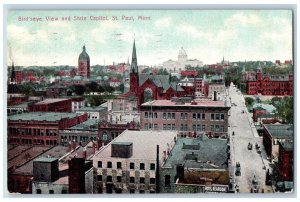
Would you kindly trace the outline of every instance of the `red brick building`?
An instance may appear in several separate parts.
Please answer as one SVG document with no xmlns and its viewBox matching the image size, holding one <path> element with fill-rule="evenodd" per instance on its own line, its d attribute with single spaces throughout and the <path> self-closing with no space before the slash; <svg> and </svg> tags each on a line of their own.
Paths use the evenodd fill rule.
<svg viewBox="0 0 300 202">
<path fill-rule="evenodd" d="M 83 46 L 83 50 L 81 54 L 79 55 L 78 64 L 78 74 L 81 76 L 88 78 L 90 77 L 90 60 L 89 56 L 86 52 L 86 50 L 85 46 Z"/>
<path fill-rule="evenodd" d="M 141 105 L 141 129 L 146 130 L 174 130 L 179 131 L 179 135 L 183 137 L 195 137 L 201 134 L 205 134 L 209 137 L 218 137 L 227 138 L 228 128 L 228 114 L 230 107 L 223 101 L 201 100 L 194 100 L 178 98 L 174 98 L 171 100 L 157 100 L 150 102 L 145 103 Z"/>
<path fill-rule="evenodd" d="M 58 98 L 55 98 L 51 99 L 46 99 L 42 101 L 38 102 L 28 106 L 29 113 L 30 112 L 72 112 L 72 100 L 63 98 L 64 99 Z"/>
<path fill-rule="evenodd" d="M 198 76 L 198 72 L 195 70 L 183 70 L 185 71 L 181 71 L 181 76 L 184 77 L 197 77 Z"/>
<path fill-rule="evenodd" d="M 293 150 L 293 142 L 279 142 L 279 147 L 278 166 L 278 171 L 279 177 L 281 181 L 293 181 Z"/>
<path fill-rule="evenodd" d="M 137 123 L 133 121 L 129 123 L 125 124 L 116 124 L 105 121 L 101 121 L 99 124 L 99 131 L 98 129 L 99 134 L 99 138 L 105 145 L 112 141 L 114 139 L 120 134 L 124 131 L 128 129 L 129 130 L 140 130 L 140 125 Z"/>
<path fill-rule="evenodd" d="M 293 75 L 291 74 L 288 76 L 281 76 L 263 75 L 262 73 L 262 69 L 260 66 L 257 70 L 256 75 L 255 77 L 252 77 L 247 80 L 246 81 L 246 90 L 248 95 L 254 95 L 258 94 L 267 95 L 273 95 L 292 96 L 293 94 Z"/>
<path fill-rule="evenodd" d="M 253 111 L 253 117 L 252 117 L 254 122 L 257 122 L 258 119 L 257 119 L 259 115 L 266 114 L 267 114 L 267 112 L 264 108 L 260 107 L 256 107 L 258 108 L 254 108 Z"/>
<path fill-rule="evenodd" d="M 168 100 L 175 96 L 180 97 L 194 95 L 190 91 L 194 91 L 194 88 L 191 89 L 189 88 L 186 89 L 182 88 L 175 83 L 169 82 L 169 75 L 163 75 L 141 74 L 139 76 L 135 43 L 134 41 L 133 47 L 132 60 L 130 74 L 130 88 L 129 92 L 121 96 L 130 98 L 133 97 L 137 97 L 138 103 L 138 109 L 141 104 L 147 101 L 152 100 L 163 100 L 167 99 Z"/>
<path fill-rule="evenodd" d="M 293 140 L 293 125 L 291 124 L 266 124 L 264 125 L 263 126 L 263 144 L 265 148 L 267 155 L 273 157 L 271 158 L 276 159 L 278 157 L 279 153 L 279 143 L 282 142 L 288 142 Z"/>
<path fill-rule="evenodd" d="M 71 127 L 81 123 L 87 120 L 88 118 L 87 114 L 65 113 L 52 113 L 48 112 L 38 113 L 32 112 L 34 113 L 25 113 L 9 116 L 8 115 L 7 138 L 8 143 L 12 144 L 33 145 L 57 145 L 59 141 L 59 130 Z"/>
</svg>

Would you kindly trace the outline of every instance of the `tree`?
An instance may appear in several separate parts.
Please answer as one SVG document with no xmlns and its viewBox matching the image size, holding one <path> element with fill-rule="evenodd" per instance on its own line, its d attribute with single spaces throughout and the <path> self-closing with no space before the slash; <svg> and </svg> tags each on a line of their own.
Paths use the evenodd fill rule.
<svg viewBox="0 0 300 202">
<path fill-rule="evenodd" d="M 20 88 L 23 94 L 25 94 L 26 97 L 31 96 L 32 96 L 36 95 L 36 91 L 34 85 L 35 84 L 29 83 L 25 83 L 21 85 L 20 84 Z"/>
<path fill-rule="evenodd" d="M 247 106 L 252 106 L 254 102 L 254 99 L 250 97 L 246 97 L 245 100 Z"/>
<path fill-rule="evenodd" d="M 124 91 L 124 87 L 125 89 L 124 84 L 125 83 L 121 83 L 119 87 L 119 92 L 120 90 L 123 94 Z"/>
<path fill-rule="evenodd" d="M 82 85 L 75 85 L 74 88 L 74 92 L 78 95 L 83 95 L 85 91 L 85 87 Z"/>
</svg>

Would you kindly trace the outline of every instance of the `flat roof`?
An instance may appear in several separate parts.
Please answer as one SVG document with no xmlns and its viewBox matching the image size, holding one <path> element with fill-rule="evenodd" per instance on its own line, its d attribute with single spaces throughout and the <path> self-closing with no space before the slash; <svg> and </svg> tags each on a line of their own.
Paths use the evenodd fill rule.
<svg viewBox="0 0 300 202">
<path fill-rule="evenodd" d="M 69 152 L 69 148 L 67 147 L 58 145 L 58 146 L 53 147 L 45 152 L 41 153 L 38 157 L 38 158 L 45 157 L 58 158 L 58 159 L 65 155 Z M 14 171 L 15 174 L 22 174 L 33 175 L 33 161 L 36 159 L 32 159 L 32 160 L 28 162 Z M 35 148 L 34 146 L 33 148 Z"/>
<path fill-rule="evenodd" d="M 281 138 L 286 138 L 290 139 L 293 138 L 294 134 L 294 129 L 292 124 L 264 124 L 264 126 L 272 137 Z"/>
<path fill-rule="evenodd" d="M 34 158 L 34 162 L 52 162 L 58 160 L 58 158 L 46 157 L 40 157 L 35 159 Z"/>
<path fill-rule="evenodd" d="M 142 104 L 141 106 L 153 106 L 151 107 L 161 106 L 184 107 L 182 106 L 195 107 L 228 107 L 224 104 L 226 103 L 223 101 L 202 100 L 193 100 L 193 105 L 192 102 L 176 104 L 176 102 L 175 101 L 167 100 L 153 100 L 155 101 L 150 101 Z"/>
<path fill-rule="evenodd" d="M 101 111 L 106 109 L 108 108 L 100 105 L 99 106 L 91 107 L 83 107 L 79 109 L 75 110 L 78 111 Z"/>
<path fill-rule="evenodd" d="M 46 121 L 51 122 L 58 121 L 65 118 L 73 118 L 79 116 L 79 114 L 75 113 L 68 113 L 50 112 L 27 112 L 29 113 L 25 113 L 8 116 L 8 118 L 7 119 L 11 121 L 16 121 L 20 120 L 25 121 Z"/>
<path fill-rule="evenodd" d="M 28 149 L 23 151 L 18 155 L 15 156 L 9 160 L 8 160 L 7 164 L 8 168 L 14 167 L 15 165 L 17 169 L 20 165 L 21 166 L 20 168 L 28 162 L 32 160 L 43 153 L 51 148 L 52 147 L 40 146 L 33 146 L 35 147 L 31 147 Z M 11 152 L 10 150 L 9 153 Z"/>
<path fill-rule="evenodd" d="M 204 134 L 203 137 L 195 138 L 178 138 L 176 143 L 166 161 L 163 167 L 173 167 L 177 164 L 183 164 L 187 168 L 196 168 L 219 169 L 225 169 L 228 167 L 226 163 L 227 161 L 227 140 L 223 139 L 210 139 Z"/>
<path fill-rule="evenodd" d="M 68 129 L 83 130 L 98 130 L 98 128 L 99 120 L 93 119 L 88 119 L 87 121 L 83 122 L 80 124 L 78 124 Z"/>
<path fill-rule="evenodd" d="M 71 99 L 61 98 L 48 98 L 50 99 L 46 99 L 42 101 L 35 103 L 35 105 L 49 104 L 54 103 L 60 102 L 63 101 L 69 100 Z"/>
<path fill-rule="evenodd" d="M 111 144 L 117 143 L 128 142 L 132 142 L 133 152 L 132 156 L 127 159 L 141 159 L 156 160 L 156 151 L 157 145 L 159 145 L 160 157 L 162 159 L 163 151 L 167 151 L 168 145 L 171 147 L 174 145 L 174 137 L 177 137 L 177 131 L 136 131 L 126 130 L 116 138 L 97 153 L 92 157 L 92 160 L 112 158 L 119 158 L 117 157 L 111 157 Z"/>
<path fill-rule="evenodd" d="M 287 141 L 283 142 L 279 142 L 279 144 L 281 144 L 284 149 L 288 151 L 293 151 L 294 147 L 294 146 L 293 142 Z"/>
</svg>

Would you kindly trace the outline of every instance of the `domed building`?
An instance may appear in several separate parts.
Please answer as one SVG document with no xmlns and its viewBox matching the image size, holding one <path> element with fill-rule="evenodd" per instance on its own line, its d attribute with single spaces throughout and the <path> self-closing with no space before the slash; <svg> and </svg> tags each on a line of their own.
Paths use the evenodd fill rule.
<svg viewBox="0 0 300 202">
<path fill-rule="evenodd" d="M 83 45 L 83 50 L 81 54 L 79 55 L 78 64 L 78 74 L 83 77 L 90 78 L 90 58 L 86 51 L 85 45 L 84 47 Z"/>
</svg>

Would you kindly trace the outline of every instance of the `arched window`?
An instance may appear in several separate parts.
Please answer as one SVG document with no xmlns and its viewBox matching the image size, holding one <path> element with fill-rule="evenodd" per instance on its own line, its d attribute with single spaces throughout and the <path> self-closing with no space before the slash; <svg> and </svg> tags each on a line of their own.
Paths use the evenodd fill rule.
<svg viewBox="0 0 300 202">
<path fill-rule="evenodd" d="M 151 89 L 150 88 L 146 88 L 144 91 L 144 102 L 152 101 L 153 99 L 153 93 Z"/>
<path fill-rule="evenodd" d="M 103 132 L 102 136 L 102 140 L 107 140 L 107 133 L 105 132 Z"/>
</svg>

